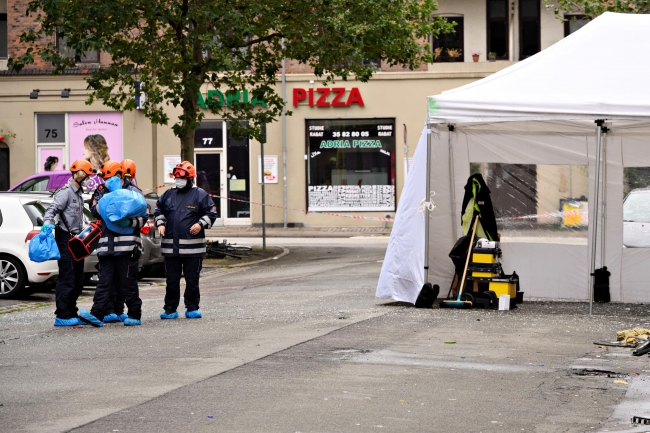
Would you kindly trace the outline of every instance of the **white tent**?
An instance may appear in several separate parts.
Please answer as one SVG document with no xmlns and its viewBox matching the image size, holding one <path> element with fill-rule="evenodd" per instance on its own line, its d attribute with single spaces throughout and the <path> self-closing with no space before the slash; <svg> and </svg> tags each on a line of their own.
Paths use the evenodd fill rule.
<svg viewBox="0 0 650 433">
<path fill-rule="evenodd" d="M 502 236 L 503 264 L 505 272 L 517 271 L 526 296 L 586 300 L 590 298 L 590 269 L 605 265 L 611 273 L 610 292 L 613 301 L 650 302 L 650 248 L 623 248 L 623 174 L 626 167 L 650 167 L 650 86 L 646 85 L 650 61 L 650 16 L 606 13 L 543 52 L 482 80 L 429 98 L 427 123 L 416 152 L 414 169 L 410 171 L 401 199 L 377 289 L 378 297 L 414 303 L 424 281 L 425 225 L 417 205 L 424 199 L 427 177 L 436 206 L 429 218 L 429 258 L 426 280 L 441 285 L 441 295 L 446 295 L 453 273 L 453 266 L 448 255 L 456 239 L 461 235 L 460 220 L 464 184 L 470 173 L 470 163 L 477 167 L 499 164 L 525 164 L 537 167 L 537 178 L 542 170 L 562 166 L 574 173 L 576 167 L 583 168 L 588 199 L 588 229 L 569 238 L 570 232 L 559 230 L 551 236 L 539 236 L 533 231 L 526 236 Z M 417 164 L 420 159 L 426 160 L 427 150 L 429 165 Z"/>
</svg>

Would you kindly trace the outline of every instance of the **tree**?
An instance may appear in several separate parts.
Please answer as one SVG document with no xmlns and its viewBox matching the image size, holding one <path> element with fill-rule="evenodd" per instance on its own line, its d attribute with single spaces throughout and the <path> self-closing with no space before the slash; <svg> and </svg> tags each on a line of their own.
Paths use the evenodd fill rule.
<svg viewBox="0 0 650 433">
<path fill-rule="evenodd" d="M 588 18 L 592 19 L 606 12 L 633 13 L 650 13 L 650 0 L 557 0 L 544 0 L 548 7 L 553 8 L 556 16 L 561 19 L 565 19 L 560 13 L 579 14 L 583 14 Z"/>
<path fill-rule="evenodd" d="M 23 54 L 10 59 L 9 65 L 17 71 L 33 62 L 37 55 L 53 65 L 53 74 L 59 74 L 79 62 L 84 51 L 97 50 L 111 54 L 111 65 L 92 73 L 87 79 L 90 93 L 87 104 L 99 99 L 114 110 L 131 110 L 136 108 L 135 95 L 145 92 L 146 101 L 143 112 L 154 124 L 168 124 L 165 105 L 181 106 L 183 112 L 171 128 L 180 139 L 182 159 L 193 160 L 194 133 L 204 115 L 197 99 L 202 85 L 206 83 L 214 89 L 206 102 L 210 110 L 230 122 L 233 134 L 261 139 L 261 125 L 277 119 L 283 109 L 283 100 L 274 90 L 283 57 L 312 66 L 316 75 L 325 83 L 352 78 L 367 82 L 375 68 L 364 59 L 379 58 L 391 65 L 400 64 L 412 69 L 433 59 L 426 38 L 452 30 L 453 25 L 431 15 L 436 9 L 436 0 L 113 0 L 32 0 L 28 5 L 27 14 L 35 15 L 39 27 L 24 32 L 20 40 L 29 46 Z M 65 39 L 68 49 L 75 53 L 74 59 L 58 52 L 53 40 L 56 33 Z M 244 93 L 250 98 L 248 104 L 243 98 Z"/>
</svg>

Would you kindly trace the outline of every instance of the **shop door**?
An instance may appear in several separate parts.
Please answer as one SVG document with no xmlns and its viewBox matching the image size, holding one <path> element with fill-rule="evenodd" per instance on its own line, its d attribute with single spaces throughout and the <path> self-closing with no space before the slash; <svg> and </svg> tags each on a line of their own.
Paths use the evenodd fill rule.
<svg viewBox="0 0 650 433">
<path fill-rule="evenodd" d="M 197 153 L 195 155 L 195 166 L 197 174 L 197 186 L 214 196 L 212 198 L 217 208 L 217 220 L 214 225 L 223 226 L 224 211 L 226 203 L 225 198 L 221 198 L 224 194 L 224 180 L 222 162 L 223 164 L 222 152 Z"/>
</svg>

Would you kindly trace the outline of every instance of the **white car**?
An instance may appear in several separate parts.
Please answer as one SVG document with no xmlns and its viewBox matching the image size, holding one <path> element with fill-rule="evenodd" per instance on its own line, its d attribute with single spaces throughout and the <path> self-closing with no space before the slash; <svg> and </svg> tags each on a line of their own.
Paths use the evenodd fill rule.
<svg viewBox="0 0 650 433">
<path fill-rule="evenodd" d="M 633 189 L 627 196 L 624 201 L 623 208 L 623 243 L 625 248 L 650 248 L 650 189 Z"/>
<path fill-rule="evenodd" d="M 28 247 L 30 239 L 40 232 L 40 228 L 43 224 L 43 215 L 45 211 L 37 196 L 23 193 L 1 193 L 0 198 L 0 257 L 0 298 L 14 297 L 24 290 L 25 285 L 43 283 L 56 278 L 58 274 L 58 266 L 55 260 L 40 263 L 31 262 L 28 255 Z"/>
</svg>

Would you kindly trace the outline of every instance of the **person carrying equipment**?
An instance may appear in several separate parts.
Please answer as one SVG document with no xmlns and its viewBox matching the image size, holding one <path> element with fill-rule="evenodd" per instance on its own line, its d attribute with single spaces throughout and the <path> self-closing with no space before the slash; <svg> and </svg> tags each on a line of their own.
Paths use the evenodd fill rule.
<svg viewBox="0 0 650 433">
<path fill-rule="evenodd" d="M 55 238 L 62 258 L 58 261 L 59 273 L 55 288 L 56 318 L 53 326 L 74 326 L 82 324 L 78 317 L 77 300 L 83 290 L 84 282 L 84 259 L 78 262 L 73 259 L 68 247 L 68 241 L 83 230 L 83 214 L 84 204 L 82 194 L 82 187 L 88 183 L 90 176 L 96 172 L 88 161 L 81 159 L 73 162 L 70 168 L 72 176 L 67 185 L 55 194 L 52 203 L 45 212 L 44 223 L 40 232 L 46 232 L 53 227 L 54 218 L 58 216 L 55 229 Z"/>
<path fill-rule="evenodd" d="M 124 319 L 124 326 L 134 326 L 141 325 L 141 302 L 137 280 L 137 276 L 139 269 L 139 259 L 142 252 L 142 245 L 140 237 L 140 228 L 144 225 L 146 217 L 118 219 L 115 224 L 124 228 L 132 228 L 132 232 L 128 235 L 122 235 L 111 230 L 105 226 L 97 248 L 97 253 L 99 260 L 99 280 L 96 288 L 91 311 L 79 310 L 79 318 L 97 327 L 103 327 L 103 318 L 107 315 L 113 290 L 117 290 L 121 295 L 128 308 L 128 317 Z M 111 191 L 123 188 L 122 171 L 121 165 L 115 161 L 109 160 L 102 165 L 98 174 L 106 182 L 96 189 L 93 195 L 91 210 L 92 214 L 98 219 L 103 220 L 98 204 L 104 195 Z M 142 193 L 139 189 L 130 185 L 129 189 Z"/>
<path fill-rule="evenodd" d="M 160 315 L 161 319 L 178 319 L 177 309 L 180 301 L 180 283 L 181 273 L 185 276 L 186 286 L 184 294 L 184 301 L 186 309 L 185 318 L 202 318 L 199 308 L 200 295 L 199 288 L 199 277 L 203 258 L 206 254 L 205 229 L 211 228 L 216 218 L 216 208 L 208 193 L 192 183 L 197 174 L 194 166 L 186 160 L 175 167 L 173 171 L 176 187 L 165 192 L 158 200 L 154 214 L 156 225 L 162 237 L 162 254 L 165 259 L 166 277 L 166 292 L 164 310 Z"/>
<path fill-rule="evenodd" d="M 124 322 L 128 315 L 124 313 L 125 305 L 125 300 L 122 291 L 115 289 L 113 289 L 106 308 L 107 309 L 106 314 L 103 320 L 104 323 Z M 136 174 L 136 165 L 134 161 L 129 159 L 125 159 L 120 163 L 123 173 L 123 184 L 121 188 L 139 192 L 141 195 L 142 192 L 136 185 L 134 181 Z"/>
</svg>

